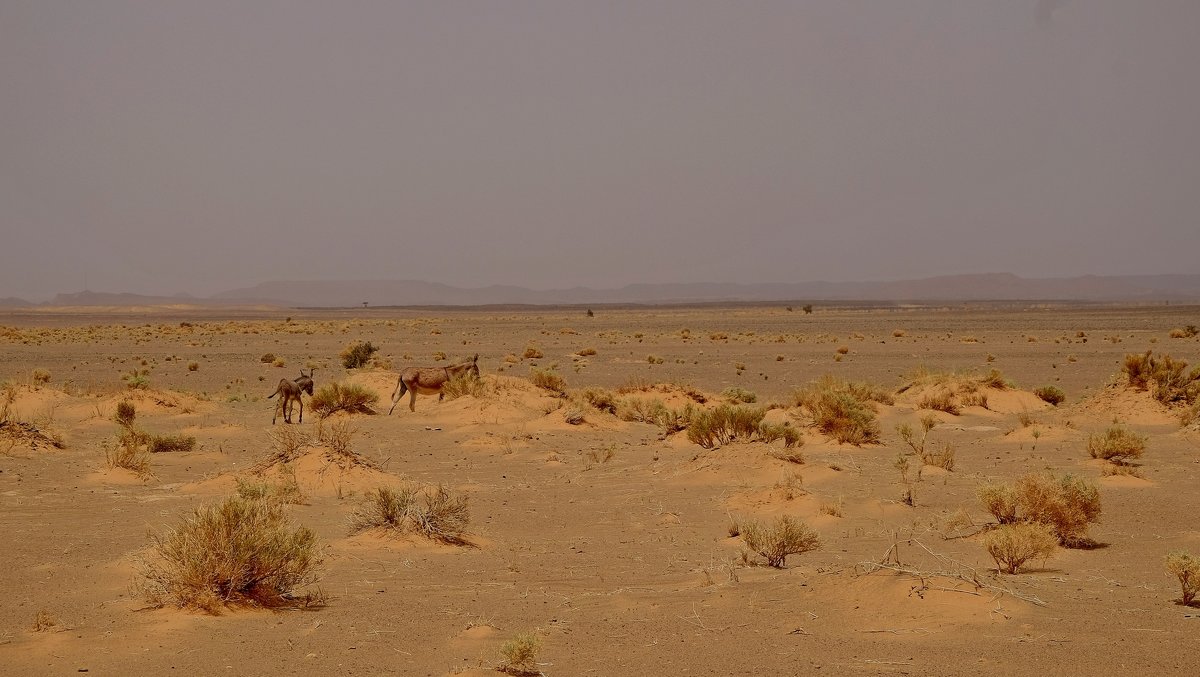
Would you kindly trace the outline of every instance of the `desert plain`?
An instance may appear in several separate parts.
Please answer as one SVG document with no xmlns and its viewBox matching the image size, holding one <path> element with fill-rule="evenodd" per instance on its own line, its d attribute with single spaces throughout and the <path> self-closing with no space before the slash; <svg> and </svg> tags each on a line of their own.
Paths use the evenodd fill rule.
<svg viewBox="0 0 1200 677">
<path fill-rule="evenodd" d="M 1200 554 L 1200 431 L 1183 406 L 1162 403 L 1123 376 L 1124 358 L 1150 351 L 1200 365 L 1200 338 L 1178 330 L 1198 323 L 1200 308 L 1174 305 L 1006 304 L 815 307 L 755 305 L 615 308 L 351 309 L 82 308 L 0 310 L 0 377 L 9 401 L 0 447 L 0 674 L 399 674 L 694 675 L 766 674 L 1015 675 L 1200 674 L 1200 608 L 1180 605 L 1181 583 L 1163 565 L 1169 552 Z M 247 483 L 273 481 L 268 462 L 290 434 L 300 453 L 287 464 L 303 498 L 283 508 L 292 521 L 315 532 L 320 562 L 314 582 L 274 609 L 235 604 L 205 611 L 147 597 L 144 572 L 156 542 L 197 508 L 226 500 Z M 1015 573 L 1000 572 L 984 543 L 999 525 L 977 496 L 981 484 L 1013 482 L 1036 471 L 1071 475 L 1096 488 L 1102 510 L 1081 540 L 1028 561 Z M 378 529 L 351 534 L 351 515 L 380 486 L 440 486 L 465 499 L 470 518 L 461 543 Z M 766 422 L 798 432 L 796 446 L 756 437 L 700 446 L 685 431 L 642 420 L 653 402 L 673 411 L 710 409 L 723 403 L 758 410 Z M 823 383 L 869 383 L 892 403 L 871 400 L 878 440 L 844 444 L 820 429 L 796 392 Z M 316 387 L 353 383 L 379 396 L 372 413 L 318 415 L 305 394 L 303 422 L 272 424 L 275 385 L 313 367 Z M 398 373 L 407 366 L 443 367 L 478 354 L 482 385 L 455 399 L 420 396 L 388 413 Z M 146 473 L 109 465 L 123 426 L 113 419 L 122 401 L 134 404 L 139 431 L 195 438 L 192 450 L 149 453 Z M 739 533 L 754 522 L 769 526 L 782 515 L 801 520 L 819 535 L 820 546 L 770 567 Z M 1088 440 L 1115 426 L 1144 439 L 1144 454 L 1118 468 L 1089 454 Z M 339 354 L 356 341 L 379 348 L 367 366 L 347 370 Z M 500 649 L 518 636 L 537 638 L 537 651 L 518 667 Z M 324 439 L 339 430 L 355 462 L 332 463 Z M 529 376 L 550 371 L 566 381 L 562 393 L 536 386 Z M 1065 395 L 1056 407 L 1033 393 L 1048 385 Z M 937 394 L 950 398 L 950 411 L 927 408 Z"/>
</svg>

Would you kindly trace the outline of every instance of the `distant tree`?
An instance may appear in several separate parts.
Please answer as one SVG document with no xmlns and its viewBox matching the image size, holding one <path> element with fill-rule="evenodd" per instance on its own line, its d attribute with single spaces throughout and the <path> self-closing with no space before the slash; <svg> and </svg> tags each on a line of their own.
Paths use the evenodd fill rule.
<svg viewBox="0 0 1200 677">
<path fill-rule="evenodd" d="M 592 310 L 590 309 L 588 309 L 586 313 L 587 317 L 594 317 L 594 314 Z"/>
<path fill-rule="evenodd" d="M 803 312 L 806 314 L 812 314 L 813 310 L 813 306 L 811 304 L 807 304 L 802 307 Z"/>
</svg>

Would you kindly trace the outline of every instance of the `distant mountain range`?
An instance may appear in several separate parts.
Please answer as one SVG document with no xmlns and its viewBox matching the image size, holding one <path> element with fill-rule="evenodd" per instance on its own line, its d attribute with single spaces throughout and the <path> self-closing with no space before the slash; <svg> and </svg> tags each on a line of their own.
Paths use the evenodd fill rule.
<svg viewBox="0 0 1200 677">
<path fill-rule="evenodd" d="M 988 273 L 877 282 L 816 282 L 745 284 L 711 283 L 636 284 L 612 289 L 573 288 L 549 290 L 535 290 L 516 286 L 460 287 L 422 281 L 391 280 L 273 281 L 220 293 L 208 298 L 86 292 L 58 295 L 44 306 L 200 305 L 205 306 L 264 305 L 291 307 L 354 307 L 366 302 L 371 306 L 572 305 L 601 304 L 664 304 L 730 302 L 791 302 L 850 301 L 896 302 L 992 301 L 1200 302 L 1200 274 L 1109 276 L 1087 276 L 1068 278 L 1024 278 L 1005 273 Z M 0 299 L 2 306 L 33 305 L 18 298 Z"/>
</svg>

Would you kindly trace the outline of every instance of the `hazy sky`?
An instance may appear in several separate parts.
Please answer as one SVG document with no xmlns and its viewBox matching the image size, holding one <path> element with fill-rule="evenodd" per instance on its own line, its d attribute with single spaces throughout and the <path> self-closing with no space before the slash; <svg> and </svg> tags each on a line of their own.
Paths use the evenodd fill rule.
<svg viewBox="0 0 1200 677">
<path fill-rule="evenodd" d="M 458 285 L 617 286 L 633 282 L 866 280 L 1001 270 L 1031 276 L 1200 271 L 1200 2 L 1193 0 L 845 0 L 770 2 L 547 1 L 399 2 L 0 0 L 0 296 L 40 297 L 79 290 L 209 294 L 270 279 L 421 279 Z"/>
</svg>

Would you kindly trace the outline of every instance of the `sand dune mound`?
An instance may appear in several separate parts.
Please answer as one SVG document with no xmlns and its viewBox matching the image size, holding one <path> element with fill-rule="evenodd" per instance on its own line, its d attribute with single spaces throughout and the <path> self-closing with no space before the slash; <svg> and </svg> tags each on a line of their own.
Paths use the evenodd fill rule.
<svg viewBox="0 0 1200 677">
<path fill-rule="evenodd" d="M 1079 405 L 1079 409 L 1086 416 L 1097 420 L 1110 421 L 1115 418 L 1127 424 L 1140 425 L 1177 425 L 1179 421 L 1178 413 L 1154 398 L 1150 392 L 1135 389 L 1113 382 Z"/>
<path fill-rule="evenodd" d="M 157 410 L 161 412 L 180 413 L 191 413 L 197 411 L 201 406 L 200 400 L 193 396 L 166 390 L 152 389 L 129 389 L 120 393 L 112 395 L 103 399 L 102 404 L 111 410 L 115 410 L 116 405 L 122 401 L 128 401 L 134 403 L 141 412 Z"/>
<path fill-rule="evenodd" d="M 977 376 L 940 374 L 915 380 L 900 388 L 896 397 L 897 403 L 915 409 L 933 409 L 963 412 L 975 408 L 999 414 L 1013 414 L 1025 411 L 1034 412 L 1050 409 L 1051 405 L 1044 401 L 1032 392 L 1010 387 L 997 375 Z"/>
</svg>

